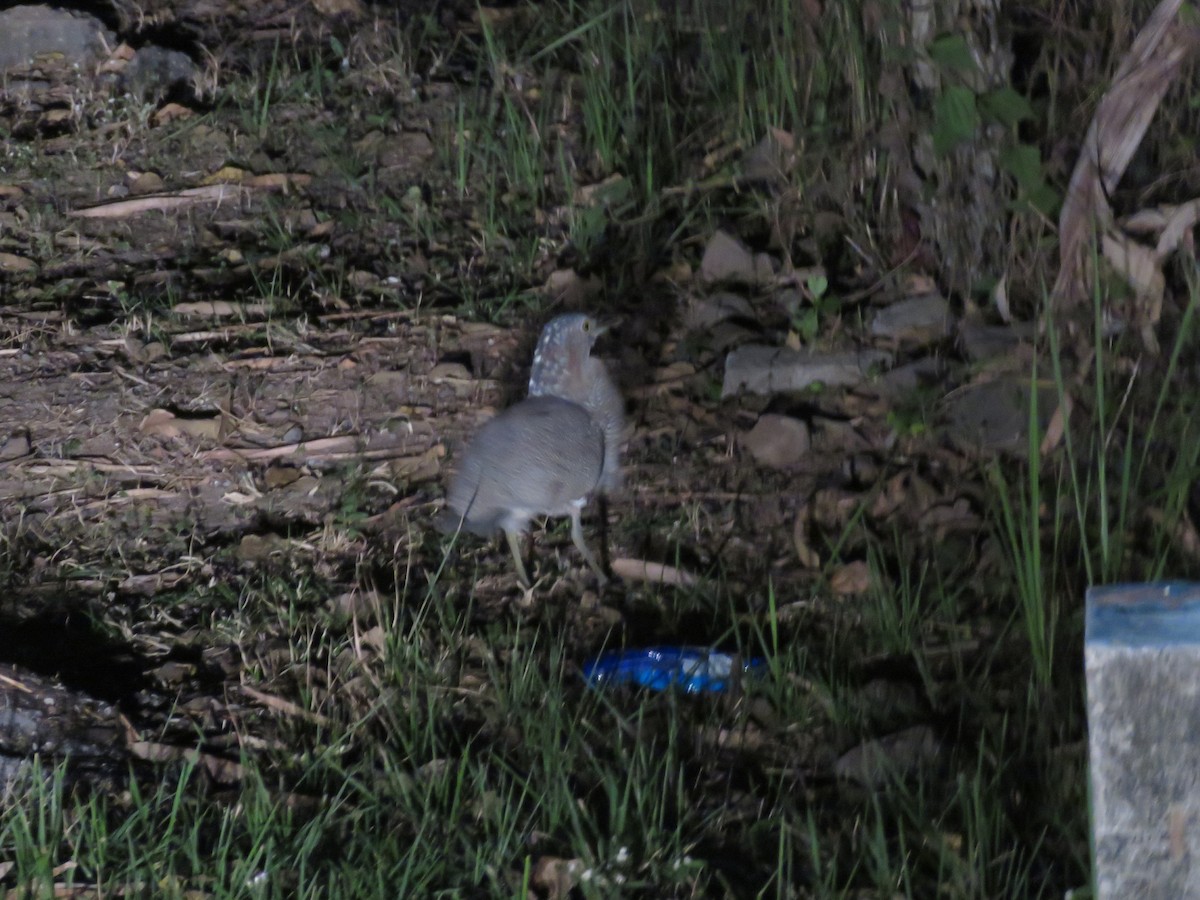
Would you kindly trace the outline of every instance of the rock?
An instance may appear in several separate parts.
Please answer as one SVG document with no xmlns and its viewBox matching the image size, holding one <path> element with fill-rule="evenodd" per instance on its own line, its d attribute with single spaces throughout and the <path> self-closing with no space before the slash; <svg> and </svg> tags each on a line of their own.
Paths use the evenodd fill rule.
<svg viewBox="0 0 1200 900">
<path fill-rule="evenodd" d="M 48 54 L 61 54 L 65 65 L 81 68 L 94 65 L 106 55 L 108 48 L 115 45 L 115 36 L 95 17 L 40 5 L 15 6 L 0 13 L 0 34 L 5 36 L 0 42 L 0 72 L 27 67 L 38 56 Z"/>
<path fill-rule="evenodd" d="M 742 176 L 747 179 L 764 182 L 776 186 L 786 185 L 788 177 L 796 162 L 795 139 L 791 133 L 773 127 L 757 144 L 745 153 L 741 164 Z"/>
<path fill-rule="evenodd" d="M 911 727 L 879 739 L 865 742 L 845 753 L 834 763 L 834 773 L 839 778 L 854 782 L 868 790 L 886 786 L 890 777 L 911 775 L 936 763 L 941 757 L 941 745 L 930 727 L 921 725 Z"/>
<path fill-rule="evenodd" d="M 26 796 L 39 777 L 44 783 L 49 780 L 36 756 L 18 757 L 0 754 L 0 802 L 9 802 L 21 796 Z"/>
<path fill-rule="evenodd" d="M 165 187 L 163 180 L 158 174 L 151 172 L 142 172 L 134 176 L 129 185 L 129 193 L 136 195 L 141 195 L 155 193 L 163 191 Z"/>
<path fill-rule="evenodd" d="M 30 453 L 31 445 L 28 432 L 20 432 L 9 435 L 0 445 L 0 460 L 7 461 L 26 456 Z"/>
<path fill-rule="evenodd" d="M 954 393 L 946 405 L 946 433 L 960 446 L 989 452 L 1002 451 L 1023 453 L 1028 449 L 1031 390 L 1028 377 L 1006 376 L 967 386 Z M 1057 392 L 1053 385 L 1045 385 L 1038 388 L 1038 422 L 1040 431 L 1045 429 L 1058 404 Z"/>
<path fill-rule="evenodd" d="M 753 260 L 754 282 L 759 285 L 771 285 L 775 279 L 776 265 L 774 260 L 768 253 L 759 253 L 754 255 Z"/>
<path fill-rule="evenodd" d="M 924 387 L 938 383 L 945 377 L 948 367 L 945 359 L 939 356 L 925 356 L 890 370 L 879 379 L 875 386 L 882 395 L 892 397 L 902 396 Z"/>
<path fill-rule="evenodd" d="M 923 343 L 943 338 L 951 332 L 952 316 L 948 302 L 939 294 L 935 293 L 902 299 L 880 310 L 870 324 L 870 333 L 875 336 L 900 341 L 911 341 Z"/>
<path fill-rule="evenodd" d="M 0 729 L 0 797 L 20 786 L 21 778 L 29 770 L 10 760 L 38 756 L 49 767 L 65 759 L 67 780 L 74 783 L 78 777 L 93 777 L 105 771 L 114 772 L 128 765 L 127 725 L 115 707 L 51 678 L 5 663 L 0 665 Z"/>
<path fill-rule="evenodd" d="M 33 261 L 25 257 L 19 255 L 6 252 L 0 252 L 0 271 L 4 271 L 14 273 L 35 273 L 39 270 L 37 264 Z"/>
<path fill-rule="evenodd" d="M 763 395 L 804 389 L 812 385 L 841 386 L 858 384 L 870 376 L 872 368 L 891 365 L 892 355 L 886 352 L 874 350 L 831 352 L 797 351 L 791 349 L 758 345 L 745 345 L 727 355 L 722 397 L 734 396 L 743 391 Z"/>
<path fill-rule="evenodd" d="M 958 331 L 958 339 L 967 358 L 973 362 L 981 362 L 1010 355 L 1024 343 L 1031 343 L 1036 335 L 1036 328 L 1031 322 L 1014 325 L 991 326 L 965 321 L 960 324 Z"/>
<path fill-rule="evenodd" d="M 415 170 L 432 158 L 435 151 L 432 141 L 425 133 L 418 131 L 405 131 L 396 135 L 383 138 L 377 149 L 377 161 L 382 168 L 397 168 L 407 170 Z"/>
<path fill-rule="evenodd" d="M 711 348 L 718 353 L 723 353 L 752 341 L 757 336 L 757 332 L 752 331 L 731 320 L 716 323 L 710 330 L 708 343 Z"/>
<path fill-rule="evenodd" d="M 894 717 L 898 715 L 907 716 L 909 721 L 922 709 L 921 698 L 913 684 L 884 678 L 876 678 L 863 685 L 856 698 L 864 715 L 871 717 Z"/>
<path fill-rule="evenodd" d="M 733 282 L 752 285 L 755 281 L 756 270 L 754 257 L 744 245 L 726 232 L 718 229 L 709 241 L 701 261 L 700 274 L 703 280 L 710 283 L 721 282 Z"/>
<path fill-rule="evenodd" d="M 235 551 L 235 557 L 244 563 L 260 563 L 267 560 L 273 556 L 285 554 L 288 546 L 286 540 L 276 534 L 245 534 Z"/>
<path fill-rule="evenodd" d="M 718 323 L 731 318 L 741 318 L 752 320 L 756 317 L 748 300 L 739 295 L 727 292 L 717 292 L 707 296 L 695 298 L 690 302 L 684 315 L 684 327 L 691 332 L 707 329 Z"/>
<path fill-rule="evenodd" d="M 810 449 L 809 428 L 805 422 L 791 417 L 774 414 L 762 415 L 753 428 L 741 436 L 740 444 L 760 463 L 773 468 L 788 468 L 800 462 Z"/>
<path fill-rule="evenodd" d="M 794 287 L 786 287 L 775 294 L 772 299 L 775 305 L 791 319 L 798 315 L 806 303 L 803 295 L 800 290 Z"/>
</svg>

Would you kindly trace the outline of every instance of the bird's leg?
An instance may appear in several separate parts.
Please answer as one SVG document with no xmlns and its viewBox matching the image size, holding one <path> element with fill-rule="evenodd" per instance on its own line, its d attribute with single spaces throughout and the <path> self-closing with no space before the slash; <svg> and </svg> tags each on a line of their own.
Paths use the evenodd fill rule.
<svg viewBox="0 0 1200 900">
<path fill-rule="evenodd" d="M 581 509 L 576 507 L 571 514 L 571 535 L 573 541 L 597 576 L 600 585 L 604 586 L 608 580 L 595 557 L 585 543 L 581 520 Z"/>
<path fill-rule="evenodd" d="M 598 493 L 596 498 L 599 515 L 599 531 L 598 536 L 600 544 L 600 552 L 599 561 L 606 570 L 611 566 L 611 557 L 609 551 L 608 536 L 608 499 L 606 493 Z"/>
<path fill-rule="evenodd" d="M 518 532 L 511 530 L 505 529 L 505 533 L 508 544 L 513 556 L 521 586 L 527 589 L 531 588 L 531 583 L 524 565 L 519 545 L 519 537 Z"/>
</svg>

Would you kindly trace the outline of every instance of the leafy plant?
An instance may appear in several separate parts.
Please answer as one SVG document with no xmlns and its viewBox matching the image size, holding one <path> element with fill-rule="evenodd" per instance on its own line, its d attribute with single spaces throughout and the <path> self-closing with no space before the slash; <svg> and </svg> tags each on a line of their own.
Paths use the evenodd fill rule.
<svg viewBox="0 0 1200 900">
<path fill-rule="evenodd" d="M 944 157 L 957 147 L 976 138 L 983 127 L 992 124 L 1003 126 L 1007 137 L 999 155 L 999 165 L 1017 182 L 1019 199 L 1048 216 L 1053 216 L 1059 202 L 1058 194 L 1046 181 L 1044 168 L 1038 147 L 1020 140 L 1017 131 L 1021 123 L 1035 118 L 1033 107 L 1026 98 L 1007 85 L 980 91 L 973 87 L 980 73 L 967 40 L 960 35 L 946 35 L 935 40 L 929 47 L 929 57 L 943 75 L 944 86 L 934 101 L 932 135 L 935 152 Z"/>
</svg>

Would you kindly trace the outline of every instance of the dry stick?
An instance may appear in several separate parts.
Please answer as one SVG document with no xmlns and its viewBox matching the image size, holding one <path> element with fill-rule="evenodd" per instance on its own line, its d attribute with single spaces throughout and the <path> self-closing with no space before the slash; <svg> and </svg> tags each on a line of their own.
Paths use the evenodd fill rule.
<svg viewBox="0 0 1200 900">
<path fill-rule="evenodd" d="M 1183 0 L 1162 0 L 1148 19 L 1118 69 L 1091 122 L 1073 172 L 1059 220 L 1060 266 L 1047 315 L 1082 304 L 1088 298 L 1083 270 L 1093 235 L 1108 229 L 1113 215 L 1106 196 L 1115 189 L 1169 86 L 1197 44 L 1197 30 L 1183 24 L 1177 16 Z"/>
<path fill-rule="evenodd" d="M 117 201 L 87 208 L 68 211 L 67 216 L 83 218 L 123 218 L 154 210 L 169 210 L 204 203 L 221 203 L 228 199 L 239 198 L 247 193 L 246 189 L 238 185 L 216 184 L 182 190 L 171 194 L 153 195 Z"/>
</svg>

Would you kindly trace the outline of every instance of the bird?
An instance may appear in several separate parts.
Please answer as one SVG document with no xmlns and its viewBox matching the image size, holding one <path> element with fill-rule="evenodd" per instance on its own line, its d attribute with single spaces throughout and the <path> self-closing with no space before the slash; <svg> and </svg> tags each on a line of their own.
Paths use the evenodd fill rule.
<svg viewBox="0 0 1200 900">
<path fill-rule="evenodd" d="M 602 362 L 589 354 L 595 340 L 606 328 L 587 315 L 571 314 L 557 317 L 543 328 L 534 356 L 528 397 L 491 418 L 471 440 L 447 491 L 446 509 L 439 523 L 445 531 L 464 530 L 485 536 L 502 529 L 513 556 L 520 583 L 528 589 L 531 583 L 521 556 L 519 538 L 537 516 L 570 516 L 572 540 L 602 585 L 608 580 L 584 538 L 581 519 L 583 507 L 594 493 L 616 489 L 620 482 L 619 446 L 624 420 L 623 400 Z"/>
<path fill-rule="evenodd" d="M 620 448 L 624 430 L 624 400 L 611 378 L 603 361 L 590 355 L 595 341 L 611 327 L 585 314 L 574 313 L 557 316 L 544 327 L 535 350 L 528 388 L 529 396 L 557 396 L 584 406 L 605 432 L 605 462 L 601 486 L 606 493 L 617 489 L 621 482 Z"/>
<path fill-rule="evenodd" d="M 540 516 L 570 516 L 572 540 L 602 583 L 607 581 L 598 562 L 583 538 L 581 515 L 588 498 L 601 484 L 604 461 L 604 433 L 584 407 L 558 397 L 543 396 L 524 399 L 487 422 L 470 443 L 447 494 L 448 526 L 487 536 L 499 529 L 504 531 L 522 586 L 531 585 L 521 554 L 519 539 L 533 518 Z"/>
</svg>

